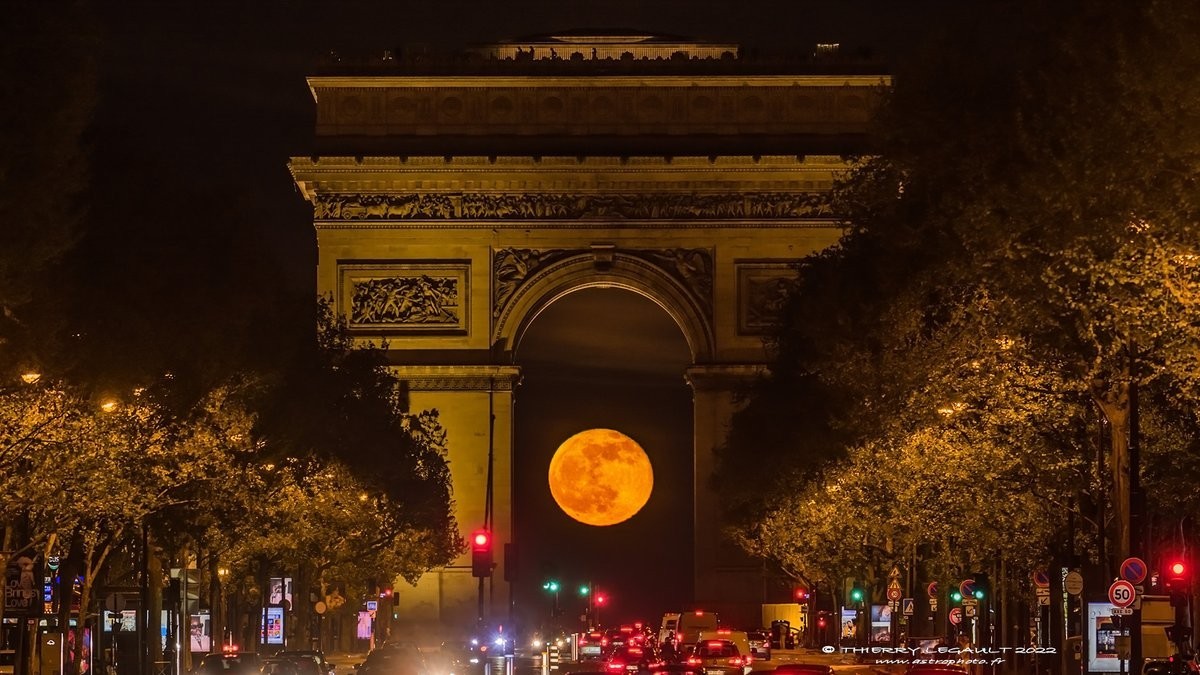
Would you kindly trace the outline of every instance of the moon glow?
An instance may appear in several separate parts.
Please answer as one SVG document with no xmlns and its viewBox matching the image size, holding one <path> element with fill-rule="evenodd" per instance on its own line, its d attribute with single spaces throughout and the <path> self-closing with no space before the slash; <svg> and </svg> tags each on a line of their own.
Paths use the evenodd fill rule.
<svg viewBox="0 0 1200 675">
<path fill-rule="evenodd" d="M 595 526 L 609 526 L 628 520 L 647 503 L 653 488 L 653 470 L 646 453 L 633 439 L 617 431 L 609 429 L 591 429 L 573 435 L 559 446 L 549 464 L 549 487 L 554 500 L 567 515 L 584 524 Z"/>
</svg>

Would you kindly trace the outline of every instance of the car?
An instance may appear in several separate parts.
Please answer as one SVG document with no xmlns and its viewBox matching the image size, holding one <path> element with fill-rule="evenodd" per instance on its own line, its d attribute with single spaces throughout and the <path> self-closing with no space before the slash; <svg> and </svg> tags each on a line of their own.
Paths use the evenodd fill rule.
<svg viewBox="0 0 1200 675">
<path fill-rule="evenodd" d="M 356 665 L 356 675 L 427 675 L 428 668 L 423 655 L 420 650 L 412 646 L 401 644 L 393 644 L 377 648 L 369 653 L 366 660 Z"/>
<path fill-rule="evenodd" d="M 319 663 L 311 657 L 305 656 L 281 656 L 277 655 L 263 659 L 259 672 L 263 675 L 324 675 Z"/>
<path fill-rule="evenodd" d="M 319 665 L 320 672 L 324 675 L 332 675 L 337 667 L 333 664 L 328 662 L 325 657 L 324 652 L 317 650 L 284 650 L 276 654 L 277 657 L 305 657 L 310 658 Z"/>
<path fill-rule="evenodd" d="M 608 641 L 604 634 L 599 631 L 592 631 L 585 634 L 581 634 L 578 639 L 578 657 L 581 661 L 602 659 L 606 654 L 608 646 Z"/>
<path fill-rule="evenodd" d="M 621 675 L 627 673 L 647 673 L 659 666 L 654 650 L 649 647 L 630 645 L 615 648 L 604 661 L 604 671 L 609 675 Z"/>
<path fill-rule="evenodd" d="M 755 660 L 770 660 L 771 656 L 771 637 L 769 631 L 747 631 L 747 637 L 750 653 Z"/>
<path fill-rule="evenodd" d="M 743 631 L 736 631 L 726 628 L 720 628 L 714 631 L 701 631 L 699 640 L 696 643 L 700 643 L 711 640 L 728 640 L 734 643 L 738 650 L 748 665 L 752 662 L 753 658 L 747 633 Z"/>
<path fill-rule="evenodd" d="M 194 671 L 200 675 L 256 675 L 261 671 L 262 661 L 256 653 L 245 653 L 237 651 L 227 651 L 222 653 L 211 653 L 203 656 Z"/>
<path fill-rule="evenodd" d="M 741 654 L 737 646 L 733 641 L 727 639 L 703 640 L 695 644 L 692 654 L 688 656 L 685 662 L 690 672 L 701 672 L 705 675 L 748 675 L 751 671 L 751 666 L 745 655 Z"/>
</svg>

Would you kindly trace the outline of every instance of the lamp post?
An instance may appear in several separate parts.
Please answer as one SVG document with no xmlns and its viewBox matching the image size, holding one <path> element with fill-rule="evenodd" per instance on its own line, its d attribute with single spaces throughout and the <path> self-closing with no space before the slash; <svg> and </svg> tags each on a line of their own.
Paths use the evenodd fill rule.
<svg viewBox="0 0 1200 675">
<path fill-rule="evenodd" d="M 219 582 L 219 605 L 218 609 L 221 619 L 221 634 L 219 638 L 223 647 L 231 643 L 233 640 L 227 640 L 227 635 L 230 629 L 230 622 L 227 602 L 226 589 L 226 585 L 230 575 L 230 568 L 223 567 L 219 567 L 217 571 Z"/>
</svg>

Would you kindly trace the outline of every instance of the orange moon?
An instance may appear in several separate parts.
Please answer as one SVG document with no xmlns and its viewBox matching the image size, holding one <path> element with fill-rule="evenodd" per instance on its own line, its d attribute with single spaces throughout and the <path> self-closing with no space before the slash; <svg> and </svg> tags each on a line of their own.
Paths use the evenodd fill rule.
<svg viewBox="0 0 1200 675">
<path fill-rule="evenodd" d="M 647 503 L 653 488 L 653 470 L 646 453 L 633 439 L 617 431 L 609 429 L 591 429 L 573 435 L 559 446 L 549 465 L 549 487 L 554 500 L 567 515 L 584 524 L 595 526 L 609 526 L 628 520 Z"/>
</svg>

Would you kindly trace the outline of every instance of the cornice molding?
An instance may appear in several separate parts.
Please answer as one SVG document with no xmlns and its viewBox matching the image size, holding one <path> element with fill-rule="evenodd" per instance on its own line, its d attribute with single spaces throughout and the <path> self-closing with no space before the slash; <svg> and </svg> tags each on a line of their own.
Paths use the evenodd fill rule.
<svg viewBox="0 0 1200 675">
<path fill-rule="evenodd" d="M 472 366 L 466 365 L 444 366 L 428 366 L 396 365 L 389 368 L 410 391 L 512 391 L 521 378 L 521 370 L 518 366 L 486 365 Z"/>
</svg>

